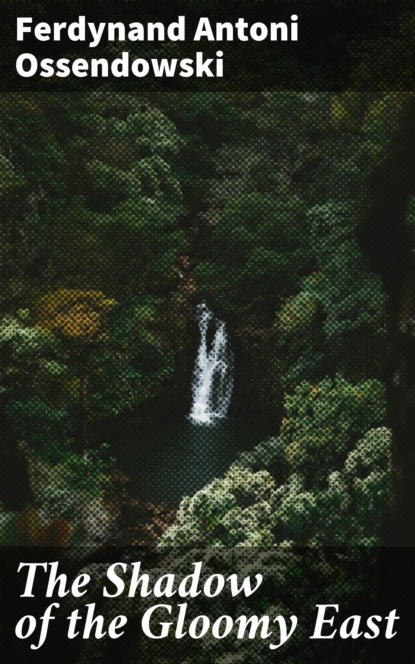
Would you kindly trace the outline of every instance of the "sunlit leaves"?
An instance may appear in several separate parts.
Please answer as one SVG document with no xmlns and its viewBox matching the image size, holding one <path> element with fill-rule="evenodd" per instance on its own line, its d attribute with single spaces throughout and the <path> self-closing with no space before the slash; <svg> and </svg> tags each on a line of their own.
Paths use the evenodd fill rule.
<svg viewBox="0 0 415 664">
<path fill-rule="evenodd" d="M 101 333 L 104 318 L 116 304 L 116 300 L 106 297 L 101 291 L 87 291 L 60 289 L 60 290 L 42 297 L 39 303 L 39 326 L 46 331 L 74 339 L 87 340 L 95 338 Z"/>
</svg>

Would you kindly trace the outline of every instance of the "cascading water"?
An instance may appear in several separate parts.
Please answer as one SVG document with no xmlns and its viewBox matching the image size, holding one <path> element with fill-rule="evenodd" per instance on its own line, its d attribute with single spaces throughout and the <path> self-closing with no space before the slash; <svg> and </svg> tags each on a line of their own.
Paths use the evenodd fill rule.
<svg viewBox="0 0 415 664">
<path fill-rule="evenodd" d="M 218 320 L 205 304 L 200 304 L 198 308 L 198 318 L 200 334 L 200 344 L 193 373 L 192 386 L 193 401 L 189 417 L 193 422 L 201 424 L 210 424 L 219 419 L 225 418 L 229 408 L 233 388 L 232 369 L 232 357 L 225 325 L 223 321 Z M 208 340 L 209 326 L 213 326 L 213 334 L 211 344 Z"/>
</svg>

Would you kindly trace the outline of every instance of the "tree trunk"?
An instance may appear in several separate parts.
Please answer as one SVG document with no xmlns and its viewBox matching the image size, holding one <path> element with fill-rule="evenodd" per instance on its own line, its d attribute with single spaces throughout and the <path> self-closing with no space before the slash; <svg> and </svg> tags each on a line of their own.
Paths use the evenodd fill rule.
<svg viewBox="0 0 415 664">
<path fill-rule="evenodd" d="M 86 396 L 88 380 L 85 371 L 82 354 L 82 350 L 78 350 L 76 354 L 77 367 L 77 371 L 79 382 L 78 400 L 76 418 L 76 451 L 81 454 L 84 454 L 88 446 L 87 425 L 86 402 Z"/>
<path fill-rule="evenodd" d="M 13 511 L 21 511 L 28 505 L 32 504 L 33 500 L 26 460 L 24 456 L 20 453 L 17 442 L 5 417 L 0 414 L 0 424 L 1 428 L 0 437 L 0 500 L 5 509 Z"/>
</svg>

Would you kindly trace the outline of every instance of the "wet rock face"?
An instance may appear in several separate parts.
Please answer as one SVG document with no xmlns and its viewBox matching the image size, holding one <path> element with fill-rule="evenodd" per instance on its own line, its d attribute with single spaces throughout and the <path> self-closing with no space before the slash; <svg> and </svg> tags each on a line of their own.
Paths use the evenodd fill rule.
<svg viewBox="0 0 415 664">
<path fill-rule="evenodd" d="M 232 413 L 245 415 L 274 423 L 278 420 L 278 396 L 275 392 L 275 378 L 273 365 L 270 360 L 272 356 L 275 339 L 272 331 L 268 328 L 250 324 L 236 326 L 230 330 L 235 357 L 235 383 L 232 407 Z"/>
</svg>

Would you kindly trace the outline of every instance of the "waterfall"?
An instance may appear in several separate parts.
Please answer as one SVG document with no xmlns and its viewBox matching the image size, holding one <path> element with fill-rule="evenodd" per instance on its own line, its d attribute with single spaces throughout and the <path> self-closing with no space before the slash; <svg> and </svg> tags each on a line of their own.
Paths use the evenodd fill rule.
<svg viewBox="0 0 415 664">
<path fill-rule="evenodd" d="M 196 423 L 210 424 L 216 420 L 226 417 L 230 403 L 233 385 L 232 372 L 232 356 L 229 346 L 225 323 L 217 319 L 204 303 L 197 306 L 198 312 L 198 321 L 200 333 L 200 343 L 193 373 L 192 386 L 193 400 L 189 418 Z M 208 336 L 210 329 L 213 335 L 211 343 L 209 343 Z"/>
</svg>

